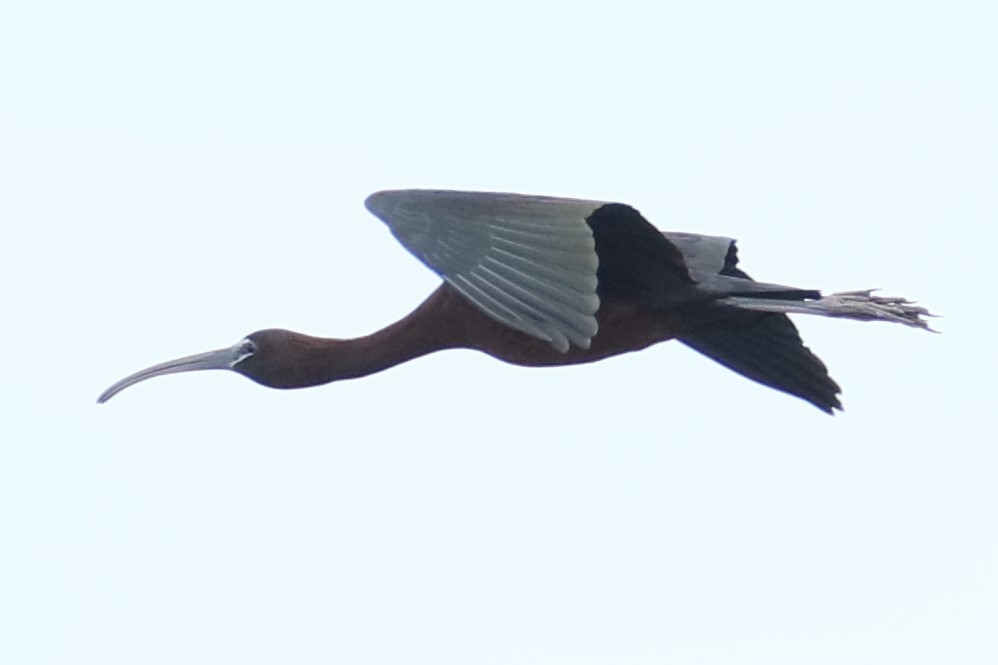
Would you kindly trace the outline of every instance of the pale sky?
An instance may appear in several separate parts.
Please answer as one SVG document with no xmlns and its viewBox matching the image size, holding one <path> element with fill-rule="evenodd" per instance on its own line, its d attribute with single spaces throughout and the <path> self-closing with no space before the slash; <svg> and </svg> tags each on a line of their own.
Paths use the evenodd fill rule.
<svg viewBox="0 0 998 665">
<path fill-rule="evenodd" d="M 431 1 L 416 3 L 19 3 L 0 10 L 0 204 L 5 355 L 0 428 L 0 663 L 34 664 L 603 664 L 998 663 L 998 447 L 993 432 L 996 315 L 988 273 L 998 245 L 998 50 L 993 3 L 646 3 L 510 2 L 487 6 Z M 594 365 L 542 370 L 511 367 L 472 352 L 440 353 L 361 380 L 288 393 L 265 389 L 231 373 L 190 374 L 150 380 L 97 407 L 96 395 L 125 374 L 167 359 L 225 346 L 260 328 L 283 327 L 332 338 L 366 334 L 406 314 L 439 284 L 361 204 L 372 191 L 402 186 L 507 191 L 626 202 L 661 228 L 738 237 L 743 268 L 758 279 L 832 291 L 873 287 L 919 300 L 939 314 L 939 336 L 891 325 L 795 318 L 805 339 L 843 388 L 844 413 L 832 418 L 798 400 L 744 380 L 675 342 Z"/>
</svg>

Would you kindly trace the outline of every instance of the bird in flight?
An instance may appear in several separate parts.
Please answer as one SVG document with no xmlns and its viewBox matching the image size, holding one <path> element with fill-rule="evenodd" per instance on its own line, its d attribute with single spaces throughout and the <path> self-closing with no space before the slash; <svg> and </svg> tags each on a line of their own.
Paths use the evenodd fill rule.
<svg viewBox="0 0 998 665">
<path fill-rule="evenodd" d="M 618 203 L 501 193 L 424 190 L 401 190 L 376 192 L 365 201 L 369 211 L 386 223 L 398 242 L 444 280 L 411 314 L 375 333 L 354 339 L 319 338 L 281 329 L 258 330 L 227 348 L 164 362 L 131 375 L 112 385 L 97 399 L 101 404 L 126 388 L 149 378 L 180 372 L 213 369 L 233 370 L 269 388 L 300 388 L 368 375 L 436 351 L 459 348 L 478 350 L 511 364 L 537 367 L 588 363 L 674 339 L 752 380 L 800 398 L 829 413 L 841 408 L 839 386 L 831 379 L 824 364 L 803 343 L 788 314 L 810 314 L 858 320 L 888 321 L 926 329 L 927 310 L 903 298 L 879 296 L 868 290 L 823 295 L 818 291 L 755 281 L 739 268 L 734 239 L 657 230 L 633 207 Z"/>
</svg>

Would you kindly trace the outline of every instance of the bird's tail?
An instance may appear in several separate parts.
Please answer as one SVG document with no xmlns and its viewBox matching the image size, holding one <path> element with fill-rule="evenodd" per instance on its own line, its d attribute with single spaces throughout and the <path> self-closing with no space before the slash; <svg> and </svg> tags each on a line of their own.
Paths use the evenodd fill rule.
<svg viewBox="0 0 998 665">
<path fill-rule="evenodd" d="M 762 297 L 733 296 L 721 299 L 720 303 L 741 309 L 786 314 L 799 313 L 866 321 L 886 321 L 931 330 L 925 318 L 933 315 L 926 309 L 901 297 L 887 297 L 873 295 L 874 290 L 840 292 L 810 300 L 779 300 Z"/>
</svg>

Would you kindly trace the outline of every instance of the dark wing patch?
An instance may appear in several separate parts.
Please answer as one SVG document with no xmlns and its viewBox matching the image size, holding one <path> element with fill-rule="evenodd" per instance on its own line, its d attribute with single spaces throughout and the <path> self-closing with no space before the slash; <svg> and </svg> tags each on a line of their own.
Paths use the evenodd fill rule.
<svg viewBox="0 0 998 665">
<path fill-rule="evenodd" d="M 753 279 L 746 273 L 737 267 L 738 261 L 737 241 L 731 240 L 725 256 L 723 268 L 720 270 L 720 274 L 724 275 L 749 280 Z"/>
<path fill-rule="evenodd" d="M 680 250 L 633 208 L 622 204 L 612 203 L 601 206 L 585 220 L 592 230 L 599 262 L 598 271 L 598 292 L 601 297 L 633 302 L 655 307 L 663 307 L 687 301 L 694 283 Z"/>
<path fill-rule="evenodd" d="M 766 313 L 759 316 L 746 316 L 743 320 L 735 319 L 705 326 L 694 333 L 680 338 L 683 343 L 730 369 L 762 384 L 801 398 L 828 413 L 842 408 L 838 396 L 841 388 L 829 377 L 827 369 L 820 359 L 804 345 L 795 326 L 785 314 Z"/>
</svg>

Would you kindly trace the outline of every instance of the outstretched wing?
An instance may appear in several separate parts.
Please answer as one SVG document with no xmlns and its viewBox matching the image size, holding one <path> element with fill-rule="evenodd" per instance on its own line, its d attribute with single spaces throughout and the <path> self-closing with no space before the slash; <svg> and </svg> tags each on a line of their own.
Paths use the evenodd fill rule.
<svg viewBox="0 0 998 665">
<path fill-rule="evenodd" d="M 791 300 L 815 299 L 820 297 L 820 291 L 755 281 L 739 267 L 736 241 L 725 237 L 673 232 L 664 232 L 664 236 L 681 252 L 684 260 L 701 291 L 715 297 L 759 295 L 770 299 Z"/>
<path fill-rule="evenodd" d="M 585 221 L 603 202 L 507 194 L 426 190 L 399 190 L 374 193 L 366 201 L 366 207 L 385 223 L 403 246 L 489 316 L 508 326 L 548 342 L 564 353 L 570 344 L 587 349 L 598 329 L 595 315 L 600 303 L 597 288 L 598 261 L 592 231 Z"/>
<path fill-rule="evenodd" d="M 804 345 L 795 326 L 786 314 L 766 312 L 753 317 L 747 316 L 740 320 L 736 316 L 722 325 L 708 325 L 679 338 L 686 345 L 734 371 L 762 384 L 806 400 L 827 413 L 843 408 L 837 396 L 841 391 L 820 359 Z"/>
<path fill-rule="evenodd" d="M 676 232 L 663 232 L 664 236 L 681 251 L 684 261 L 695 278 L 707 275 L 714 275 L 718 274 L 745 279 L 752 279 L 737 266 L 738 262 L 736 240 L 726 237 Z"/>
</svg>

